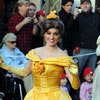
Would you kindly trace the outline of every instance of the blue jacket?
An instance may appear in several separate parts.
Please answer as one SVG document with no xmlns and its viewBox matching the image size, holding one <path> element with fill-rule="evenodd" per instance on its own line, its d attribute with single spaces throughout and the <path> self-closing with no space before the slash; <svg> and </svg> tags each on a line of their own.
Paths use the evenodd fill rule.
<svg viewBox="0 0 100 100">
<path fill-rule="evenodd" d="M 13 52 L 5 45 L 4 44 L 0 50 L 0 55 L 2 58 L 4 63 L 11 66 L 16 67 L 25 67 L 26 65 L 29 61 L 21 51 L 17 48 L 14 49 L 14 52 Z"/>
</svg>

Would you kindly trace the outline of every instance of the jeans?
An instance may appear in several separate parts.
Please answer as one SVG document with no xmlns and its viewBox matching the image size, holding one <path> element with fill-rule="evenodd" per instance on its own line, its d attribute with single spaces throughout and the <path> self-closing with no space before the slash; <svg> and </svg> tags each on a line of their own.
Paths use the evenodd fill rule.
<svg viewBox="0 0 100 100">
<path fill-rule="evenodd" d="M 89 56 L 85 55 L 87 56 L 76 57 L 74 58 L 78 59 L 79 72 L 79 76 L 80 76 L 85 66 L 86 67 L 91 67 L 94 72 L 95 69 L 97 58 L 96 54 L 93 55 L 87 55 Z M 84 55 L 84 54 L 93 53 L 97 51 L 94 49 L 86 49 L 80 48 L 80 49 L 79 53 L 75 53 L 75 48 L 73 51 L 73 56 Z"/>
</svg>

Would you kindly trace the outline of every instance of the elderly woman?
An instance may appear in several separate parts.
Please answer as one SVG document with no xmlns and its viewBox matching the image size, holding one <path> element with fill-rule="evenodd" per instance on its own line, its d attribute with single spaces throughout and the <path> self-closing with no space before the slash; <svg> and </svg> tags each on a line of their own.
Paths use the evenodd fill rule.
<svg viewBox="0 0 100 100">
<path fill-rule="evenodd" d="M 16 35 L 13 34 L 13 33 L 9 33 L 5 35 L 1 44 L 3 44 L 1 49 L 0 50 L 0 56 L 2 56 L 3 61 L 5 64 L 17 67 L 23 67 L 30 61 L 28 60 L 27 60 L 25 56 L 16 46 Z"/>
<path fill-rule="evenodd" d="M 9 33 L 5 35 L 1 44 L 2 46 L 2 48 L 0 50 L 0 56 L 2 56 L 3 62 L 8 65 L 21 68 L 25 67 L 26 65 L 29 61 L 25 56 L 16 46 L 16 35 L 12 33 Z M 23 79 L 23 80 L 26 92 L 28 92 L 33 86 L 33 82 L 32 75 L 29 76 L 24 78 Z M 19 78 L 18 75 L 17 78 Z M 13 76 L 15 76 L 14 74 Z"/>
</svg>

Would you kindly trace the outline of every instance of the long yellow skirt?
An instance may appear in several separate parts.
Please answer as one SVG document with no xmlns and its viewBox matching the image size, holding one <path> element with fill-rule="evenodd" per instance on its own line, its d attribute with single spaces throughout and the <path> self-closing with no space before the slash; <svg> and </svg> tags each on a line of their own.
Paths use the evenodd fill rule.
<svg viewBox="0 0 100 100">
<path fill-rule="evenodd" d="M 66 92 L 59 89 L 59 90 L 46 93 L 40 93 L 36 92 L 32 89 L 25 97 L 24 100 L 73 100 L 71 98 Z"/>
</svg>

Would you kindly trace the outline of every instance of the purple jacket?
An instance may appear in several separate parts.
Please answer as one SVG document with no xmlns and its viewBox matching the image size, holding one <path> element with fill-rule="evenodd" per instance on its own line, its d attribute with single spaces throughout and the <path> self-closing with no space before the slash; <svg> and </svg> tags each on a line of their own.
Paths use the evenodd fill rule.
<svg viewBox="0 0 100 100">
<path fill-rule="evenodd" d="M 92 100 L 92 91 L 93 83 L 83 82 L 80 87 L 80 100 Z"/>
<path fill-rule="evenodd" d="M 67 87 L 60 87 L 61 90 L 65 91 L 69 94 Z"/>
</svg>

